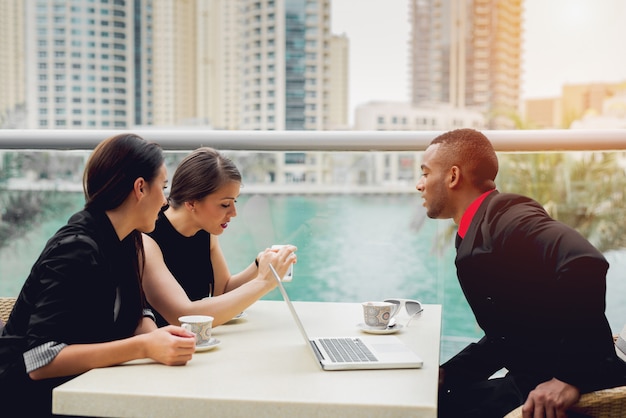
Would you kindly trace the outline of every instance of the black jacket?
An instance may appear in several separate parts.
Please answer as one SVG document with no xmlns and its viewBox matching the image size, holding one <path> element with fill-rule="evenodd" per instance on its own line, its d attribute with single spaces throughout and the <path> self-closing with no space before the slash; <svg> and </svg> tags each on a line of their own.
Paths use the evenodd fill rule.
<svg viewBox="0 0 626 418">
<path fill-rule="evenodd" d="M 27 376 L 22 353 L 50 341 L 63 344 L 94 343 L 115 340 L 132 336 L 142 316 L 142 294 L 136 272 L 137 257 L 132 234 L 121 242 L 106 214 L 81 211 L 72 216 L 67 223 L 50 239 L 33 267 L 18 297 L 13 311 L 0 338 L 0 387 L 3 391 L 3 398 L 10 399 L 11 394 L 28 393 L 28 402 L 16 402 L 15 399 L 23 399 L 23 395 L 10 401 L 19 405 L 21 414 L 25 414 L 28 408 L 40 406 L 41 410 L 30 411 L 34 414 L 50 413 L 50 389 L 68 378 L 33 381 Z M 119 308 L 115 311 L 116 297 Z M 3 409 L 9 402 L 3 402 Z"/>
<path fill-rule="evenodd" d="M 458 280 L 478 323 L 486 335 L 477 343 L 472 344 L 443 365 L 447 385 L 486 379 L 495 372 L 503 368 L 531 383 L 530 387 L 554 377 L 577 387 L 584 393 L 598 389 L 625 384 L 624 364 L 615 354 L 611 331 L 605 315 L 606 273 L 609 266 L 603 255 L 575 230 L 551 218 L 537 202 L 519 195 L 500 194 L 496 191 L 487 197 L 476 213 L 464 238 L 457 237 L 457 250 L 456 263 Z"/>
</svg>

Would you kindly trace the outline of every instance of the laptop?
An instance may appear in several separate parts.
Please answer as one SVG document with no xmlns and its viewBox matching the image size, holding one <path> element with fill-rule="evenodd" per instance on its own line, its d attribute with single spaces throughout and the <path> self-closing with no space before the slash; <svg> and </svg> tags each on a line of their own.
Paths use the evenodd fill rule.
<svg viewBox="0 0 626 418">
<path fill-rule="evenodd" d="M 322 370 L 389 369 L 422 368 L 423 362 L 420 357 L 397 337 L 389 335 L 350 337 L 309 338 L 307 333 L 285 289 L 281 280 L 271 263 L 270 268 L 278 283 L 278 287 L 292 315 L 309 351 Z"/>
</svg>

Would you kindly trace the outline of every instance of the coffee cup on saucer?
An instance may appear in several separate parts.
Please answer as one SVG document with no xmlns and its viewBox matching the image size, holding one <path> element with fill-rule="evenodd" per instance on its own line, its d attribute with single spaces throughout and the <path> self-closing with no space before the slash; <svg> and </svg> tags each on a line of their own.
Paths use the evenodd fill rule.
<svg viewBox="0 0 626 418">
<path fill-rule="evenodd" d="M 396 315 L 399 310 L 399 306 L 392 303 L 376 301 L 362 302 L 364 321 L 366 326 L 375 329 L 383 329 L 387 328 L 391 319 Z"/>
<path fill-rule="evenodd" d="M 187 315 L 179 317 L 180 326 L 195 335 L 196 345 L 200 347 L 208 345 L 210 341 L 212 332 L 212 324 L 215 317 L 203 315 Z"/>
</svg>

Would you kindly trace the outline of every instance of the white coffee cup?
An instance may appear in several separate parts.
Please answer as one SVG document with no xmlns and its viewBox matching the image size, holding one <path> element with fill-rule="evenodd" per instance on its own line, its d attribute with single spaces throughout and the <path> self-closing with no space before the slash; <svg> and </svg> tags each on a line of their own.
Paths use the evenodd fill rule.
<svg viewBox="0 0 626 418">
<path fill-rule="evenodd" d="M 292 281 L 293 277 L 293 264 L 291 264 L 287 272 L 283 277 L 281 281 L 286 282 Z M 279 250 L 285 246 L 286 245 L 272 245 L 271 249 Z"/>
<path fill-rule="evenodd" d="M 365 325 L 372 328 L 377 328 L 381 329 L 385 328 L 389 325 L 389 321 L 396 315 L 399 310 L 399 305 L 387 302 L 374 301 L 362 302 L 364 319 Z"/>
<path fill-rule="evenodd" d="M 195 335 L 196 342 L 196 346 L 204 346 L 208 344 L 210 340 L 212 332 L 212 324 L 215 317 L 203 315 L 188 315 L 179 317 L 180 326 Z"/>
</svg>

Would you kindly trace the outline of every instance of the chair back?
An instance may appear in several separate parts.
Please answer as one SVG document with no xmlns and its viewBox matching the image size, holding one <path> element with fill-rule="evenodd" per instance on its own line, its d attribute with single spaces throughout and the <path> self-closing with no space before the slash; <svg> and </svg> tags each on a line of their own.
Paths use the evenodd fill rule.
<svg viewBox="0 0 626 418">
<path fill-rule="evenodd" d="M 0 322 L 5 323 L 6 323 L 15 303 L 16 299 L 15 297 L 0 297 Z"/>
</svg>

